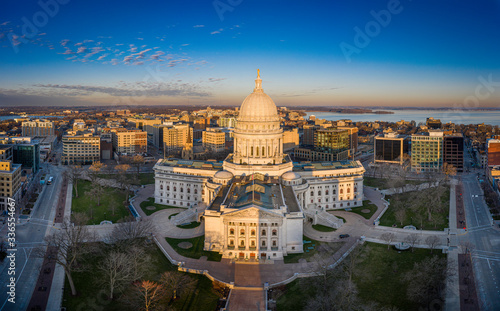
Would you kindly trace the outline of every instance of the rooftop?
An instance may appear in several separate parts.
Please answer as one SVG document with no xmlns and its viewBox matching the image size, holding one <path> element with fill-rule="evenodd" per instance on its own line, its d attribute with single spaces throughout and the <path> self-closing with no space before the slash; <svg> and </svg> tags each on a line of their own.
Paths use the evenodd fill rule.
<svg viewBox="0 0 500 311">
<path fill-rule="evenodd" d="M 179 167 L 199 169 L 212 170 L 222 170 L 222 163 L 220 162 L 209 161 L 197 160 L 187 160 L 172 158 L 164 159 L 159 161 L 156 165 L 160 166 L 175 167 Z"/>
<path fill-rule="evenodd" d="M 313 162 L 309 161 L 299 162 L 294 162 L 293 171 L 303 171 L 320 170 L 343 169 L 357 168 L 361 167 L 357 161 L 347 160 L 346 161 L 326 162 Z"/>
</svg>

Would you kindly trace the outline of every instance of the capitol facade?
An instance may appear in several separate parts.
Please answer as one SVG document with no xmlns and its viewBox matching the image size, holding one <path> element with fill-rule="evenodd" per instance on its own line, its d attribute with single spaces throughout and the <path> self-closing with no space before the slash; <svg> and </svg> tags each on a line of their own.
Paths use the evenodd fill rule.
<svg viewBox="0 0 500 311">
<path fill-rule="evenodd" d="M 289 156 L 283 152 L 283 131 L 275 103 L 263 90 L 262 81 L 258 72 L 254 90 L 242 103 L 234 132 L 234 152 L 222 162 L 170 159 L 159 160 L 155 166 L 155 203 L 187 208 L 173 219 L 177 224 L 203 218 L 205 227 L 205 250 L 220 252 L 224 257 L 239 260 L 267 260 L 280 259 L 289 254 L 303 252 L 303 226 L 305 221 L 337 228 L 342 225 L 342 221 L 326 211 L 361 206 L 363 199 L 363 174 L 365 170 L 359 161 L 321 162 L 292 162 Z"/>
</svg>

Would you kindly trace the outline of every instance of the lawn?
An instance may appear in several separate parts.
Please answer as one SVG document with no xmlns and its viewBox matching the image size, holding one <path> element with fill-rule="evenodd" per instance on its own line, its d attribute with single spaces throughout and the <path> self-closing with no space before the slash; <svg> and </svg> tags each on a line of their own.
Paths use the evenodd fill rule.
<svg viewBox="0 0 500 311">
<path fill-rule="evenodd" d="M 398 187 L 402 187 L 406 184 L 410 184 L 415 185 L 421 184 L 426 182 L 428 181 L 420 180 L 406 180 L 405 183 L 402 182 L 398 184 L 392 185 L 389 184 L 391 183 L 390 179 L 384 178 L 376 178 L 372 177 L 364 176 L 363 180 L 363 184 L 366 186 L 382 189 L 387 189 L 393 186 Z"/>
<path fill-rule="evenodd" d="M 298 263 L 300 259 L 304 259 L 308 260 L 317 253 L 319 248 L 321 244 L 327 244 L 332 250 L 334 252 L 341 248 L 344 243 L 342 242 L 322 242 L 310 239 L 303 235 L 303 241 L 308 242 L 303 244 L 303 253 L 291 254 L 284 257 L 284 263 Z"/>
<path fill-rule="evenodd" d="M 195 259 L 198 259 L 203 256 L 207 256 L 207 261 L 221 261 L 222 255 L 216 252 L 207 251 L 203 250 L 204 244 L 204 235 L 202 236 L 193 238 L 185 239 L 165 238 L 166 240 L 175 251 L 182 256 Z M 178 246 L 182 242 L 188 242 L 193 245 L 191 248 L 187 249 L 182 248 Z"/>
<path fill-rule="evenodd" d="M 102 288 L 96 268 L 102 258 L 96 255 L 91 258 L 87 258 L 86 262 L 90 263 L 88 271 L 74 272 L 73 277 L 79 295 L 72 297 L 69 285 L 67 278 L 65 281 L 63 302 L 62 306 L 67 308 L 67 310 L 88 310 L 92 309 L 106 311 L 135 311 L 120 299 L 121 293 L 115 295 L 116 299 L 112 300 L 107 299 L 107 292 Z M 188 274 L 197 281 L 194 289 L 190 294 L 182 296 L 170 305 L 173 310 L 186 311 L 191 310 L 206 311 L 210 311 L 216 308 L 219 297 L 213 286 L 212 282 L 202 275 Z M 160 274 L 166 271 L 176 271 L 177 267 L 171 264 L 161 251 L 154 244 L 150 244 L 147 248 L 147 253 L 151 259 L 148 264 L 148 268 L 143 278 L 148 280 L 159 281 Z"/>
<path fill-rule="evenodd" d="M 126 200 L 124 192 L 114 188 L 108 187 L 104 187 L 104 192 L 101 198 L 99 207 L 93 196 L 86 195 L 87 191 L 91 190 L 92 186 L 91 182 L 86 180 L 78 180 L 78 190 L 79 198 L 73 197 L 72 202 L 72 212 L 79 212 L 84 213 L 89 216 L 90 220 L 86 223 L 89 225 L 99 224 L 102 220 L 108 220 L 114 223 L 123 218 L 131 215 L 129 209 L 122 203 Z M 110 207 L 110 203 L 115 203 L 115 214 L 113 215 Z M 73 196 L 75 193 L 73 190 Z"/>
<path fill-rule="evenodd" d="M 179 225 L 176 227 L 183 229 L 190 229 L 195 228 L 199 226 L 200 226 L 201 223 L 196 221 L 194 221 L 188 224 Z"/>
<path fill-rule="evenodd" d="M 155 183 L 154 174 L 155 173 L 140 173 L 138 182 L 131 183 L 134 185 L 142 185 L 153 184 Z M 99 178 L 108 179 L 116 179 L 116 174 L 99 174 L 98 176 Z M 126 174 L 127 178 L 132 179 L 138 174 L 135 173 L 130 173 Z"/>
<path fill-rule="evenodd" d="M 316 225 L 312 225 L 313 229 L 314 229 L 321 232 L 330 232 L 337 231 L 335 230 L 337 229 L 326 226 L 318 224 Z"/>
<path fill-rule="evenodd" d="M 369 201 L 370 200 L 364 200 L 362 206 L 358 207 L 351 208 L 351 212 L 358 214 L 362 216 L 366 219 L 370 219 L 377 210 L 377 206 Z M 360 212 L 365 209 L 369 209 L 370 211 L 371 212 L 367 213 Z"/>
<path fill-rule="evenodd" d="M 388 307 L 393 306 L 400 310 L 419 310 L 419 305 L 406 299 L 407 283 L 402 280 L 404 274 L 412 269 L 415 263 L 421 261 L 427 257 L 432 256 L 446 256 L 440 253 L 432 255 L 428 249 L 415 249 L 414 253 L 409 251 L 399 253 L 392 249 L 388 251 L 386 245 L 371 243 L 366 243 L 362 246 L 361 261 L 357 265 L 357 269 L 354 275 L 354 282 L 356 283 L 359 293 L 359 297 L 364 303 L 377 302 L 382 307 Z M 277 298 L 277 310 L 303 310 L 306 305 L 309 298 L 314 296 L 315 292 L 310 288 L 304 288 L 299 279 L 286 285 L 284 289 L 284 294 Z"/>
<path fill-rule="evenodd" d="M 166 205 L 155 203 L 154 204 L 154 199 L 153 197 L 149 197 L 148 199 L 140 203 L 140 206 L 141 208 L 147 216 L 149 216 L 156 212 L 160 210 L 172 208 L 179 208 L 177 207 Z M 147 208 L 149 206 L 153 206 L 157 208 L 154 210 L 148 210 Z"/>
<path fill-rule="evenodd" d="M 448 227 L 449 223 L 447 218 L 449 214 L 449 204 L 450 192 L 448 187 L 441 197 L 442 213 L 434 213 L 432 217 L 436 218 L 437 222 L 436 224 L 430 223 L 426 217 L 422 223 L 422 230 L 436 230 L 440 231 Z M 380 220 L 380 226 L 392 226 L 401 228 L 407 225 L 413 225 L 420 229 L 420 223 L 415 218 L 415 212 L 410 209 L 406 209 L 406 217 L 402 224 L 396 220 L 395 213 L 395 209 L 389 205 L 389 207 Z M 402 194 L 397 194 L 390 196 L 386 196 L 386 200 L 390 202 L 393 200 L 400 200 L 404 204 L 411 199 L 411 193 L 404 193 Z M 424 209 L 424 206 L 420 207 Z"/>
</svg>

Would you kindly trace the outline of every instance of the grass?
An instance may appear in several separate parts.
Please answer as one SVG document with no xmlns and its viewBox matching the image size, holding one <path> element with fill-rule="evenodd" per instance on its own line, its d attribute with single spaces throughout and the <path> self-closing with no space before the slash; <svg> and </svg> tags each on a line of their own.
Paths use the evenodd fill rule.
<svg viewBox="0 0 500 311">
<path fill-rule="evenodd" d="M 78 212 L 85 213 L 90 218 L 86 225 L 100 224 L 99 223 L 104 220 L 108 220 L 114 223 L 123 218 L 131 215 L 129 209 L 122 203 L 126 200 L 124 192 L 114 188 L 108 187 L 104 187 L 104 192 L 101 197 L 99 207 L 93 197 L 85 194 L 86 192 L 91 190 L 92 186 L 91 182 L 86 180 L 78 180 L 78 190 L 79 198 L 73 197 L 72 202 L 72 212 Z M 115 205 L 115 215 L 112 214 L 112 210 L 110 207 L 112 201 Z M 90 207 L 92 207 L 92 211 L 91 211 Z M 92 212 L 92 218 L 90 217 Z"/>
<path fill-rule="evenodd" d="M 140 173 L 139 176 L 138 182 L 131 183 L 134 185 L 142 185 L 153 184 L 155 183 L 154 174 L 155 173 Z M 116 174 L 99 174 L 98 176 L 99 178 L 108 179 L 115 179 Z M 132 179 L 138 174 L 134 173 L 128 173 L 126 175 L 128 179 Z"/>
<path fill-rule="evenodd" d="M 154 204 L 154 199 L 153 197 L 149 197 L 148 199 L 140 203 L 140 206 L 141 208 L 147 216 L 149 216 L 156 212 L 160 210 L 172 208 L 179 208 L 177 207 L 166 205 L 155 203 Z M 148 210 L 147 208 L 149 206 L 153 206 L 157 208 L 154 210 Z"/>
<path fill-rule="evenodd" d="M 175 251 L 182 256 L 195 259 L 198 259 L 203 256 L 206 256 L 208 261 L 221 261 L 222 255 L 216 252 L 207 251 L 203 250 L 204 244 L 204 235 L 202 236 L 193 238 L 185 239 L 165 238 L 166 240 Z M 184 249 L 178 246 L 182 242 L 190 242 L 193 246 L 188 249 Z"/>
<path fill-rule="evenodd" d="M 427 217 L 422 223 L 422 230 L 443 230 L 448 227 L 448 221 L 447 217 L 449 213 L 449 204 L 450 192 L 448 187 L 441 197 L 442 213 L 434 213 L 432 217 L 437 217 L 437 225 L 427 221 Z M 391 204 L 380 220 L 380 226 L 392 226 L 396 227 L 401 228 L 407 225 L 413 225 L 420 229 L 420 224 L 413 218 L 416 215 L 414 211 L 410 209 L 406 209 L 406 217 L 402 224 L 396 220 L 395 213 L 395 208 L 391 208 Z M 386 196 L 386 200 L 390 201 L 395 200 L 402 201 L 403 205 L 411 199 L 411 193 L 404 193 L 402 194 L 397 194 L 390 196 Z M 425 206 L 420 206 L 421 209 L 425 208 Z"/>
<path fill-rule="evenodd" d="M 115 294 L 116 299 L 110 301 L 107 297 L 107 291 L 104 290 L 99 280 L 100 276 L 96 269 L 104 256 L 95 255 L 84 260 L 90 264 L 86 271 L 73 272 L 73 278 L 79 295 L 72 297 L 67 278 L 65 281 L 63 301 L 62 306 L 67 308 L 67 310 L 89 310 L 93 305 L 97 309 L 104 311 L 135 311 L 120 299 L 121 293 Z M 190 277 L 196 280 L 196 284 L 194 290 L 190 293 L 181 297 L 169 306 L 174 310 L 185 311 L 191 310 L 204 311 L 215 310 L 219 297 L 211 281 L 207 278 L 201 275 L 189 274 Z M 171 264 L 161 251 L 154 244 L 147 246 L 147 253 L 151 259 L 148 265 L 143 279 L 151 280 L 158 282 L 161 273 L 168 271 L 177 271 L 177 267 Z"/>
<path fill-rule="evenodd" d="M 310 241 L 310 243 L 303 243 L 303 253 L 291 254 L 284 257 L 284 264 L 291 263 L 298 263 L 300 259 L 306 259 L 307 261 L 317 253 L 321 244 L 327 244 L 332 250 L 334 252 L 341 248 L 344 243 L 342 242 L 322 242 L 310 239 L 303 235 L 303 241 Z"/>
<path fill-rule="evenodd" d="M 183 229 L 190 229 L 195 228 L 199 226 L 200 226 L 201 223 L 196 221 L 194 221 L 188 224 L 179 225 L 176 227 Z"/>
<path fill-rule="evenodd" d="M 391 183 L 390 179 L 386 178 L 379 178 L 364 176 L 363 180 L 363 184 L 366 186 L 382 189 L 387 189 L 391 187 L 402 187 L 406 184 L 418 185 L 426 182 L 428 181 L 418 180 L 406 180 L 405 182 L 401 182 L 393 185 L 389 184 Z"/>
<path fill-rule="evenodd" d="M 330 232 L 337 231 L 335 230 L 337 229 L 326 226 L 318 224 L 316 225 L 312 225 L 313 229 L 314 229 L 321 232 Z"/>
<path fill-rule="evenodd" d="M 366 304 L 370 302 L 377 302 L 382 307 L 388 307 L 393 306 L 400 310 L 419 310 L 420 306 L 416 303 L 408 300 L 406 295 L 408 283 L 403 280 L 403 275 L 412 269 L 415 263 L 419 262 L 430 256 L 446 256 L 444 254 L 436 252 L 432 255 L 428 249 L 415 249 L 415 252 L 403 252 L 399 253 L 392 249 L 388 251 L 386 245 L 371 243 L 366 242 L 362 247 L 360 261 L 357 265 L 357 269 L 353 276 L 359 292 L 359 298 Z M 300 310 L 304 310 L 308 300 L 316 294 L 313 288 L 304 286 L 299 278 L 284 287 L 284 294 L 277 298 L 277 311 Z"/>
<path fill-rule="evenodd" d="M 378 209 L 376 205 L 372 203 L 371 204 L 369 200 L 364 200 L 362 206 L 358 207 L 351 208 L 351 212 L 358 214 L 362 216 L 366 219 L 370 219 L 377 210 Z M 371 212 L 367 213 L 360 212 L 365 209 L 369 209 L 370 211 Z"/>
</svg>

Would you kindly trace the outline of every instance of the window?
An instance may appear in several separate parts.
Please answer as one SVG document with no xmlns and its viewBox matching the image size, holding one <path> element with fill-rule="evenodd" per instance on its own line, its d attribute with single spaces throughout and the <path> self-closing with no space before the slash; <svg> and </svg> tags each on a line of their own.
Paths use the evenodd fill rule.
<svg viewBox="0 0 500 311">
<path fill-rule="evenodd" d="M 253 239 L 251 242 L 251 247 L 255 247 L 255 242 Z"/>
<path fill-rule="evenodd" d="M 244 240 L 241 240 L 240 242 L 240 246 L 243 247 L 245 246 Z"/>
<path fill-rule="evenodd" d="M 230 231 L 229 235 L 230 233 L 230 235 L 234 235 L 234 229 L 231 228 Z"/>
<path fill-rule="evenodd" d="M 263 229 L 261 232 L 262 237 L 263 236 L 266 236 L 266 230 Z"/>
<path fill-rule="evenodd" d="M 180 192 L 182 193 L 183 192 L 183 188 L 180 188 Z"/>
<path fill-rule="evenodd" d="M 310 194 L 312 196 L 314 196 L 314 192 L 312 190 Z"/>
<path fill-rule="evenodd" d="M 198 193 L 197 189 L 194 189 L 194 194 L 197 194 Z"/>
<path fill-rule="evenodd" d="M 231 239 L 229 242 L 230 247 L 231 246 L 234 246 L 234 240 Z"/>
<path fill-rule="evenodd" d="M 187 187 L 187 193 L 189 194 L 191 192 L 189 187 L 188 189 Z"/>
<path fill-rule="evenodd" d="M 245 230 L 243 229 L 240 230 L 240 235 L 244 235 L 245 234 Z"/>
<path fill-rule="evenodd" d="M 340 189 L 340 194 L 343 194 L 343 189 Z"/>
<path fill-rule="evenodd" d="M 318 196 L 321 196 L 321 191 L 318 191 Z"/>
<path fill-rule="evenodd" d="M 273 237 L 274 236 L 277 236 L 277 231 L 275 228 L 272 232 Z"/>
<path fill-rule="evenodd" d="M 261 243 L 263 248 L 264 247 L 266 246 L 266 241 L 264 240 L 263 239 Z"/>
<path fill-rule="evenodd" d="M 160 190 L 163 190 L 163 185 L 160 185 Z"/>
<path fill-rule="evenodd" d="M 329 190 L 326 190 L 325 193 L 327 195 L 329 195 Z"/>
<path fill-rule="evenodd" d="M 357 192 L 357 187 L 354 187 L 354 192 Z"/>
<path fill-rule="evenodd" d="M 255 236 L 255 230 L 251 230 L 251 236 Z"/>
<path fill-rule="evenodd" d="M 350 193 L 350 188 L 347 188 L 347 193 Z"/>
<path fill-rule="evenodd" d="M 276 240 L 273 240 L 272 242 L 272 246 L 275 247 L 277 246 L 277 244 Z"/>
</svg>

